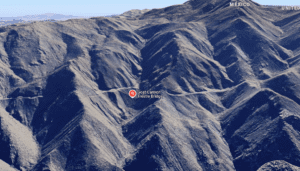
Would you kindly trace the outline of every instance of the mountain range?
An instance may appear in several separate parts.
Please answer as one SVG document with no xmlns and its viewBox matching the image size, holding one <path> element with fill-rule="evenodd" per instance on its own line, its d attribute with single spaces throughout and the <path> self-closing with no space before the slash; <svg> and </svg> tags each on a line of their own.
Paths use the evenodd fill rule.
<svg viewBox="0 0 300 171">
<path fill-rule="evenodd" d="M 21 23 L 0 28 L 0 170 L 9 171 L 202 171 L 246 171 L 299 170 L 300 162 L 300 12 L 296 10 L 283 10 L 279 7 L 266 7 L 250 0 L 244 0 L 250 6 L 230 6 L 231 0 L 190 0 L 185 3 L 164 8 L 148 10 L 133 10 L 114 17 L 95 17 L 87 19 L 71 19 L 66 21 Z M 139 95 L 158 91 L 160 97 L 149 98 Z M 132 98 L 128 94 L 130 90 L 135 90 L 139 96 Z"/>
<path fill-rule="evenodd" d="M 70 19 L 81 18 L 89 18 L 92 16 L 79 16 L 67 15 L 51 13 L 45 13 L 47 14 L 32 15 L 28 15 L 16 17 L 0 17 L 0 26 L 6 26 L 19 23 L 30 23 L 36 21 L 51 21 L 53 22 L 66 20 Z M 104 15 L 104 17 L 113 17 L 118 15 L 116 14 L 112 14 L 108 15 Z"/>
<path fill-rule="evenodd" d="M 52 13 L 44 13 L 46 14 L 29 15 L 14 17 L 1 17 L 1 20 L 4 21 L 20 20 L 29 21 L 50 20 L 48 19 L 59 20 L 64 20 L 78 18 L 88 18 L 91 16 L 79 16 L 67 15 Z M 113 16 L 117 14 L 111 15 L 113 14 L 111 14 L 107 15 L 103 15 L 106 16 Z"/>
</svg>

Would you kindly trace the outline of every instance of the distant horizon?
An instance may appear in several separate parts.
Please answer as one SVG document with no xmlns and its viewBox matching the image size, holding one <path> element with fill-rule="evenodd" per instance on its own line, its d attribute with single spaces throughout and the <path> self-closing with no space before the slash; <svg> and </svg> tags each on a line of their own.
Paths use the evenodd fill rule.
<svg viewBox="0 0 300 171">
<path fill-rule="evenodd" d="M 124 1 L 118 0 L 111 0 L 108 2 L 101 2 L 93 0 L 80 1 L 76 0 L 72 1 L 62 1 L 54 0 L 46 2 L 43 2 L 35 0 L 23 1 L 17 0 L 14 2 L 6 1 L 1 3 L 0 10 L 0 17 L 4 18 L 9 17 L 11 18 L 29 16 L 51 14 L 55 14 L 69 16 L 87 17 L 102 16 L 120 14 L 133 9 L 147 9 L 162 8 L 178 4 L 182 4 L 186 2 L 186 0 L 164 0 L 166 1 L 153 0 L 149 3 L 135 0 L 127 0 L 125 5 Z M 284 0 L 286 1 L 278 0 L 251 0 L 262 5 L 300 5 L 299 1 L 293 0 Z"/>
<path fill-rule="evenodd" d="M 0 18 L 17 18 L 24 17 L 35 16 L 48 15 L 50 17 L 56 15 L 60 15 L 74 17 L 86 17 L 101 16 L 116 15 L 123 14 L 121 13 L 102 13 L 91 15 L 93 14 L 87 15 L 74 15 L 70 14 L 54 13 L 41 13 L 39 14 L 30 14 L 15 16 L 0 16 Z M 126 12 L 125 10 L 124 12 Z M 50 15 L 51 14 L 53 15 Z"/>
<path fill-rule="evenodd" d="M 80 18 L 85 18 L 98 17 L 96 16 L 81 16 L 67 15 L 51 13 L 45 13 L 45 14 L 27 15 L 23 16 L 9 17 L 0 17 L 0 21 L 13 21 L 15 20 L 20 21 L 18 20 L 27 21 L 36 21 L 49 20 L 53 19 L 58 21 L 60 20 L 64 20 Z M 106 15 L 100 15 L 103 16 L 107 16 L 118 15 L 120 14 L 110 14 Z"/>
</svg>

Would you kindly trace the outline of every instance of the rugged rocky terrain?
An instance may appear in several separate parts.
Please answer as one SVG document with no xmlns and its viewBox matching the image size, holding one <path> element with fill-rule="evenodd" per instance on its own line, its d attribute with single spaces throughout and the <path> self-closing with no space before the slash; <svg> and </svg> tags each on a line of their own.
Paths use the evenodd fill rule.
<svg viewBox="0 0 300 171">
<path fill-rule="evenodd" d="M 171 171 L 226 171 L 298 170 L 300 163 L 300 11 L 284 11 L 279 8 L 266 8 L 254 2 L 246 0 L 251 6 L 231 7 L 228 0 L 190 0 L 185 3 L 160 9 L 128 12 L 117 17 L 105 18 L 78 19 L 56 22 L 39 22 L 0 27 L 0 170 L 45 171 L 152 171 L 156 170 Z M 139 91 L 161 91 L 161 98 L 130 98 L 127 93 L 132 89 Z"/>
</svg>

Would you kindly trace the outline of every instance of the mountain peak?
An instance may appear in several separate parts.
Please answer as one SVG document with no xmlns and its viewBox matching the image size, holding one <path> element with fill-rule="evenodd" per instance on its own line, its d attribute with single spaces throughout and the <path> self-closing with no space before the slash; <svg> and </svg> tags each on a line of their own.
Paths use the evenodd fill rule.
<svg viewBox="0 0 300 171">
<path fill-rule="evenodd" d="M 170 20 L 186 20 L 190 21 L 194 19 L 199 19 L 199 16 L 214 13 L 224 13 L 223 9 L 230 10 L 239 9 L 239 7 L 242 7 L 247 8 L 253 6 L 257 6 L 257 4 L 252 2 L 251 0 L 235 0 L 237 1 L 231 0 L 190 0 L 180 5 L 175 5 L 160 9 L 154 9 L 146 13 L 140 17 L 140 19 L 153 18 L 157 18 L 158 16 L 162 18 L 166 18 Z"/>
</svg>

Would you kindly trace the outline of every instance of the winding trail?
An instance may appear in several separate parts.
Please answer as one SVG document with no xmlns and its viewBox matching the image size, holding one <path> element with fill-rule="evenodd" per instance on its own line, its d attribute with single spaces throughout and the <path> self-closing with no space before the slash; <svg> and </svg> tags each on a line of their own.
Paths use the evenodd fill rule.
<svg viewBox="0 0 300 171">
<path fill-rule="evenodd" d="M 0 98 L 1 102 L 3 100 L 8 100 L 21 99 L 30 99 L 39 98 L 43 98 L 43 96 L 39 96 L 29 97 L 25 97 L 19 96 L 16 98 L 2 98 L 4 97 Z"/>
</svg>

